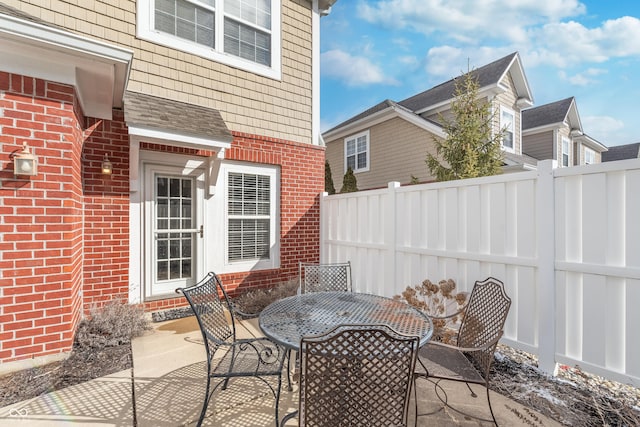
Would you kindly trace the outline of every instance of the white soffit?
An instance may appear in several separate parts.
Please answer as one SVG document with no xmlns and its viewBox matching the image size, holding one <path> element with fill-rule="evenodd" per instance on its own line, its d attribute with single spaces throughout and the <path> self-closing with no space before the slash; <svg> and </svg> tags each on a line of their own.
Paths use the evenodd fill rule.
<svg viewBox="0 0 640 427">
<path fill-rule="evenodd" d="M 6 15 L 0 15 L 0 70 L 12 73 L 75 86 L 83 112 L 86 116 L 104 119 L 112 119 L 112 108 L 121 108 L 123 95 L 128 79 L 133 55 L 133 51 L 94 40 L 46 25 Z"/>
</svg>

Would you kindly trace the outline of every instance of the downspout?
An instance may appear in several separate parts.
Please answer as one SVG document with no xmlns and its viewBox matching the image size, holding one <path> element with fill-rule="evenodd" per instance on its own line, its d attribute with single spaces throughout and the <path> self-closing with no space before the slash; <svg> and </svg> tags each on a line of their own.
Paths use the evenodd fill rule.
<svg viewBox="0 0 640 427">
<path fill-rule="evenodd" d="M 318 5 L 318 0 L 312 0 L 312 75 L 312 145 L 323 145 L 321 140 L 320 131 L 320 11 Z"/>
<path fill-rule="evenodd" d="M 333 5 L 338 0 L 311 0 L 312 6 L 312 145 L 324 146 L 324 142 L 321 137 L 320 130 L 320 18 L 329 14 Z"/>
</svg>

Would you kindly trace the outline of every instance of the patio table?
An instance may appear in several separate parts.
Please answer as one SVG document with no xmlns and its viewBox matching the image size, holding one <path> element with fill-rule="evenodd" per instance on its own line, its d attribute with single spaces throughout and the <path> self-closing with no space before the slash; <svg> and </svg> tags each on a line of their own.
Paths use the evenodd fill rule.
<svg viewBox="0 0 640 427">
<path fill-rule="evenodd" d="M 298 351 L 302 336 L 322 334 L 341 324 L 386 324 L 400 333 L 420 337 L 420 346 L 426 344 L 432 336 L 433 326 L 431 319 L 422 312 L 403 302 L 376 295 L 352 292 L 315 292 L 288 297 L 274 302 L 261 311 L 259 318 L 260 328 L 267 337 L 289 349 Z"/>
</svg>

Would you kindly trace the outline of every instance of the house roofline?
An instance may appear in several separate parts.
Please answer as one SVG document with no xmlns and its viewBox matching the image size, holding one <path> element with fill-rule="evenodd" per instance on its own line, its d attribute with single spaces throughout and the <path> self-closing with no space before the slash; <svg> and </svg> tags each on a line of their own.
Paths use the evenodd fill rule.
<svg viewBox="0 0 640 427">
<path fill-rule="evenodd" d="M 356 121 L 322 134 L 323 141 L 328 141 L 348 136 L 359 131 L 389 120 L 392 118 L 398 117 L 411 123 L 442 138 L 446 137 L 446 134 L 440 126 L 429 120 L 415 114 L 409 111 L 403 107 L 397 104 L 392 102 L 387 108 L 383 109 Z"/>
<path fill-rule="evenodd" d="M 3 58 L 2 71 L 25 75 L 75 86 L 83 113 L 88 116 L 105 119 L 112 119 L 112 108 L 121 108 L 123 96 L 130 74 L 134 51 L 66 31 L 53 26 L 5 14 L 0 14 L 0 52 Z"/>
</svg>

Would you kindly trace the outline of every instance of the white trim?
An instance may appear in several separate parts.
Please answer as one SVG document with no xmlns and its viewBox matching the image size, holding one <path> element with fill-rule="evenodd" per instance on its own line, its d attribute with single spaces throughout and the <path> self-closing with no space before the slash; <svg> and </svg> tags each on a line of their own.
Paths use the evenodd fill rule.
<svg viewBox="0 0 640 427">
<path fill-rule="evenodd" d="M 503 124 L 503 113 L 509 113 L 512 117 L 512 123 L 511 121 L 512 129 L 511 128 L 512 136 L 512 147 L 508 147 L 504 145 L 504 141 L 505 140 L 501 139 L 501 145 L 503 150 L 508 152 L 515 153 L 517 144 L 516 137 L 516 118 L 515 111 L 500 104 L 499 129 L 501 133 L 505 127 Z"/>
<path fill-rule="evenodd" d="M 595 150 L 585 146 L 583 151 L 584 153 L 584 164 L 594 164 L 596 163 L 595 156 Z M 587 161 L 588 154 L 592 157 L 591 161 Z"/>
<path fill-rule="evenodd" d="M 321 98 L 320 87 L 320 31 L 320 14 L 318 6 L 318 0 L 312 0 L 312 27 L 311 31 L 312 43 L 312 115 L 312 145 L 324 145 L 320 131 L 320 102 Z"/>
<path fill-rule="evenodd" d="M 216 252 L 218 256 L 214 258 L 215 263 L 214 270 L 223 273 L 233 273 L 280 268 L 280 208 L 279 204 L 280 196 L 280 172 L 277 166 L 250 164 L 232 161 L 226 161 L 221 164 L 218 185 L 221 189 L 219 193 L 222 211 L 222 221 L 215 221 L 219 225 L 212 231 L 217 238 Z M 270 256 L 268 260 L 250 260 L 230 262 L 228 260 L 228 183 L 228 175 L 231 172 L 262 175 L 270 176 Z M 221 244 L 225 250 L 220 251 Z M 211 229 L 216 226 L 212 225 Z"/>
<path fill-rule="evenodd" d="M 212 139 L 199 137 L 158 129 L 127 123 L 129 135 L 132 141 L 141 141 L 188 148 L 211 150 L 227 149 L 231 147 L 232 138 L 218 139 Z"/>
<path fill-rule="evenodd" d="M 560 154 L 559 163 L 561 167 L 567 167 L 572 166 L 571 149 L 571 139 L 563 135 L 561 136 L 560 147 Z M 567 143 L 567 165 L 564 164 L 564 155 L 565 153 L 564 148 L 564 144 L 565 140 Z"/>
<path fill-rule="evenodd" d="M 281 9 L 281 0 L 271 0 L 271 16 L 272 16 L 270 33 L 271 37 L 271 66 L 267 67 L 224 52 L 223 45 L 224 13 L 223 1 L 219 0 L 219 4 L 215 9 L 215 32 L 216 48 L 214 49 L 155 30 L 153 24 L 154 0 L 137 0 L 137 20 L 136 33 L 137 37 L 152 43 L 161 45 L 196 55 L 214 61 L 236 68 L 277 80 L 282 80 L 282 56 L 281 47 L 282 41 L 281 22 L 282 18 Z"/>
<path fill-rule="evenodd" d="M 446 134 L 441 127 L 430 121 L 418 115 L 411 113 L 400 107 L 390 106 L 386 108 L 361 119 L 322 135 L 326 141 L 347 137 L 355 133 L 363 131 L 376 125 L 397 117 L 415 125 L 422 129 L 432 133 L 438 137 L 445 138 Z"/>
<path fill-rule="evenodd" d="M 133 55 L 133 51 L 41 24 L 5 15 L 0 15 L 0 70 L 7 72 L 75 86 L 77 90 L 80 104 L 86 116 L 112 120 L 112 108 L 122 108 L 122 99 L 129 77 Z"/>
<path fill-rule="evenodd" d="M 355 168 L 352 169 L 354 174 L 362 172 L 366 172 L 370 170 L 371 149 L 370 132 L 369 130 L 365 130 L 365 131 L 353 134 L 343 139 L 344 147 L 344 169 L 345 173 L 348 169 L 347 160 L 348 155 L 347 152 L 347 145 L 349 141 L 355 141 Z M 366 138 L 366 166 L 362 168 L 358 168 L 357 165 L 358 152 L 357 145 L 357 140 L 363 136 L 367 137 Z"/>
</svg>

